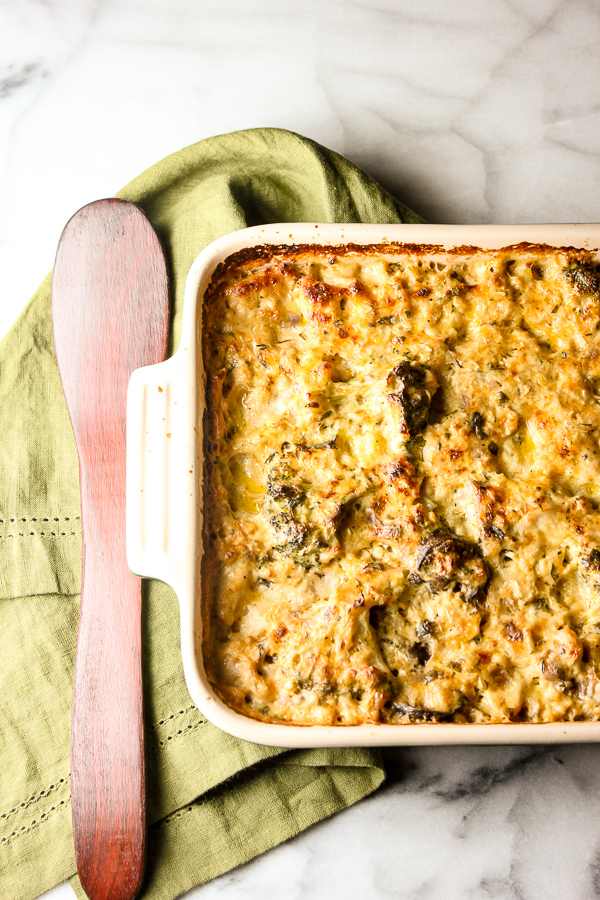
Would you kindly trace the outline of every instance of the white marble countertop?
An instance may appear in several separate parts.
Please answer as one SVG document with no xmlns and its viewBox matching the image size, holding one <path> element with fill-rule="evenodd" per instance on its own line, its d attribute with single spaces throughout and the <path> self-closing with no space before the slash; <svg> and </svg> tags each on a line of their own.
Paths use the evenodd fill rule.
<svg viewBox="0 0 600 900">
<path fill-rule="evenodd" d="M 202 138 L 237 129 L 267 125 L 298 131 L 343 153 L 433 223 L 598 221 L 600 184 L 600 6 L 590 0 L 421 0 L 85 0 L 4 0 L 0 5 L 0 268 L 3 278 L 0 333 L 5 332 L 50 267 L 63 225 L 80 205 L 114 192 L 158 159 Z M 529 900 L 600 897 L 600 749 L 591 746 L 535 748 L 436 748 L 389 751 L 391 779 L 375 796 L 244 867 L 188 894 L 198 900 L 227 896 L 260 900 L 277 886 L 278 898 L 393 898 Z M 45 896 L 57 900 L 74 897 L 66 883 Z"/>
</svg>

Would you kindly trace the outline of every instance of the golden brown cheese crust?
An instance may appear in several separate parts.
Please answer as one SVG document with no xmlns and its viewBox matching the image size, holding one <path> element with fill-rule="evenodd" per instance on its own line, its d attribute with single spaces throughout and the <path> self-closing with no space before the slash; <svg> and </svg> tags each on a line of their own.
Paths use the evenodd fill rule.
<svg viewBox="0 0 600 900">
<path fill-rule="evenodd" d="M 300 725 L 427 722 L 541 722 L 600 719 L 600 273 L 594 256 L 584 251 L 523 244 L 494 251 L 387 245 L 376 247 L 264 247 L 239 253 L 217 271 L 205 299 L 203 351 L 207 377 L 203 587 L 204 655 L 209 678 L 225 703 L 256 719 Z"/>
</svg>

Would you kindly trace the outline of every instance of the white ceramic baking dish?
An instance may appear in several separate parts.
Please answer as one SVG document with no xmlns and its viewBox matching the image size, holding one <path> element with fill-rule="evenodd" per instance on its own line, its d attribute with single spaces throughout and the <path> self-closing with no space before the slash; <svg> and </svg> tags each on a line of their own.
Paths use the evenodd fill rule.
<svg viewBox="0 0 600 900">
<path fill-rule="evenodd" d="M 600 225 L 439 226 L 435 225 L 373 225 L 304 223 L 261 226 L 230 233 L 205 248 L 191 267 L 185 287 L 181 341 L 178 350 L 167 362 L 134 371 L 129 385 L 127 419 L 127 554 L 130 567 L 137 575 L 158 579 L 172 586 L 179 599 L 181 615 L 181 643 L 184 672 L 191 697 L 207 719 L 228 733 L 249 741 L 283 747 L 304 747 L 573 742 L 600 742 L 600 723 L 498 724 L 429 724 L 337 726 L 299 726 L 263 723 L 231 710 L 218 697 L 207 680 L 202 659 L 202 629 L 200 577 L 202 546 L 202 493 L 204 380 L 201 354 L 202 300 L 216 266 L 233 253 L 245 247 L 266 244 L 378 244 L 386 242 L 427 243 L 449 248 L 461 245 L 498 248 L 524 241 L 594 249 L 600 248 Z"/>
</svg>

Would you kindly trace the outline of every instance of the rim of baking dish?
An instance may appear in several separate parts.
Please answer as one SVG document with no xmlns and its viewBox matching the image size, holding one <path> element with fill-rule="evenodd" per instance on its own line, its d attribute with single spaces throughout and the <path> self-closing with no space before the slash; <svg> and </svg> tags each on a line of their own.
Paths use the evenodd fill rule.
<svg viewBox="0 0 600 900">
<path fill-rule="evenodd" d="M 328 726 L 262 722 L 231 709 L 219 698 L 207 679 L 202 658 L 202 627 L 200 579 L 202 552 L 202 490 L 203 448 L 202 427 L 205 388 L 201 348 L 202 300 L 216 267 L 240 249 L 265 244 L 307 244 L 318 245 L 407 243 L 437 245 L 445 250 L 466 245 L 489 250 L 524 242 L 597 251 L 600 246 L 600 224 L 447 225 L 409 224 L 383 225 L 313 223 L 281 223 L 251 227 L 223 236 L 206 247 L 192 264 L 185 285 L 180 344 L 175 354 L 166 362 L 134 371 L 129 386 L 127 420 L 127 555 L 130 568 L 138 575 L 162 580 L 174 589 L 180 602 L 181 645 L 184 674 L 193 701 L 209 721 L 235 737 L 256 743 L 284 747 L 327 747 L 578 742 L 600 742 L 600 722 L 504 723 L 478 724 L 456 723 L 376 725 L 369 724 Z"/>
</svg>

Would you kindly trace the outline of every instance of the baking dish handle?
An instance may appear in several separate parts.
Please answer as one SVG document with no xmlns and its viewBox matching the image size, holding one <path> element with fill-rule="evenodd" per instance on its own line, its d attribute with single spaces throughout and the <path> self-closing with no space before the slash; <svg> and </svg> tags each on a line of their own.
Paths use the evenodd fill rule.
<svg viewBox="0 0 600 900">
<path fill-rule="evenodd" d="M 158 579 L 171 585 L 180 597 L 193 585 L 197 548 L 197 492 L 198 476 L 202 474 L 197 471 L 196 390 L 186 375 L 190 364 L 179 352 L 165 362 L 134 371 L 129 382 L 127 405 L 127 511 L 126 537 L 128 565 L 135 574 Z"/>
</svg>

